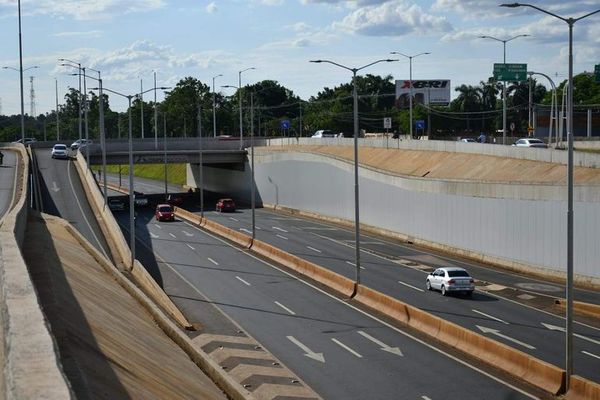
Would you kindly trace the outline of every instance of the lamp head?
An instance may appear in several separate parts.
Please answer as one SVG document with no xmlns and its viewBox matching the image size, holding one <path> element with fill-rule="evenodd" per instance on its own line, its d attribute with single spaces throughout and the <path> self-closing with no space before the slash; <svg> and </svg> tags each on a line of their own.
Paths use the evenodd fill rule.
<svg viewBox="0 0 600 400">
<path fill-rule="evenodd" d="M 522 4 L 520 3 L 505 3 L 500 5 L 502 7 L 512 8 L 516 8 L 522 6 Z"/>
<path fill-rule="evenodd" d="M 321 63 L 324 61 L 322 60 L 311 60 L 308 62 L 315 63 Z"/>
</svg>

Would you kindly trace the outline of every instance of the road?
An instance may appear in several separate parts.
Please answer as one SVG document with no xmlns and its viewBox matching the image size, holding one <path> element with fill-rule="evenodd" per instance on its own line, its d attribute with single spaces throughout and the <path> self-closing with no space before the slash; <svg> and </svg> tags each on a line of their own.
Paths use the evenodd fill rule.
<svg viewBox="0 0 600 400">
<path fill-rule="evenodd" d="M 472 330 L 516 348 L 560 367 L 564 367 L 564 318 L 536 305 L 548 303 L 548 292 L 560 297 L 564 291 L 558 285 L 492 269 L 485 266 L 421 250 L 416 247 L 364 234 L 362 239 L 363 251 L 361 255 L 361 278 L 363 284 Z M 264 209 L 256 210 L 257 238 L 350 278 L 355 276 L 354 234 L 351 230 L 302 218 L 289 216 Z M 524 287 L 529 289 L 513 299 L 490 291 L 477 291 L 471 299 L 458 296 L 444 297 L 435 292 L 427 292 L 424 285 L 427 272 L 440 265 L 465 267 L 478 279 L 514 288 Z M 600 382 L 600 328 L 584 323 L 575 323 L 574 370 L 576 374 Z M 251 218 L 249 209 L 242 209 L 233 214 L 220 214 L 212 211 L 205 213 L 207 217 L 233 229 L 250 234 Z M 597 293 L 580 289 L 576 290 L 576 299 L 600 303 Z M 212 210 L 215 199 L 214 194 L 209 194 L 205 207 Z M 152 181 L 140 179 L 147 191 L 151 193 Z"/>
<path fill-rule="evenodd" d="M 9 210 L 14 200 L 17 174 L 16 175 L 18 158 L 15 152 L 7 150 L 3 150 L 2 153 L 4 154 L 3 163 L 0 167 L 0 218 L 2 218 Z"/>
</svg>

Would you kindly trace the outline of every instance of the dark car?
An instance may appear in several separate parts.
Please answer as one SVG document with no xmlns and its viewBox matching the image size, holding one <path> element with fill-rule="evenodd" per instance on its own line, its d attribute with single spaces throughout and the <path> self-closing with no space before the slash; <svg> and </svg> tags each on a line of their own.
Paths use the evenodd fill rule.
<svg viewBox="0 0 600 400">
<path fill-rule="evenodd" d="M 229 198 L 222 198 L 224 199 L 219 199 L 216 205 L 216 211 L 221 212 L 235 212 L 236 208 L 235 204 L 233 200 Z"/>
<path fill-rule="evenodd" d="M 144 207 L 148 206 L 149 202 L 148 198 L 145 194 L 140 192 L 134 191 L 134 203 L 135 207 Z"/>
<path fill-rule="evenodd" d="M 183 204 L 184 200 L 182 196 L 173 194 L 169 194 L 167 197 L 166 202 L 171 205 L 174 206 L 180 207 Z"/>
<path fill-rule="evenodd" d="M 126 207 L 125 203 L 122 199 L 116 198 L 112 198 L 108 200 L 108 205 L 110 210 L 113 211 L 124 211 Z"/>
<path fill-rule="evenodd" d="M 159 204 L 156 208 L 155 213 L 155 217 L 157 221 L 174 221 L 175 217 L 174 212 L 174 210 L 172 206 L 168 204 Z"/>
</svg>

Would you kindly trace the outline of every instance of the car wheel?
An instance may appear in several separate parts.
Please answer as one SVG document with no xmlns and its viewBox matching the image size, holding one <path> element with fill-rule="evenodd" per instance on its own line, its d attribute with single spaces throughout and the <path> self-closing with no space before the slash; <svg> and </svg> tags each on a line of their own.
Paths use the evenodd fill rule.
<svg viewBox="0 0 600 400">
<path fill-rule="evenodd" d="M 427 280 L 426 283 L 426 287 L 428 291 L 431 291 L 432 289 L 431 284 L 429 280 Z"/>
<path fill-rule="evenodd" d="M 446 296 L 447 294 L 447 293 L 446 289 L 444 285 L 442 285 L 441 288 L 441 292 L 442 296 Z"/>
</svg>

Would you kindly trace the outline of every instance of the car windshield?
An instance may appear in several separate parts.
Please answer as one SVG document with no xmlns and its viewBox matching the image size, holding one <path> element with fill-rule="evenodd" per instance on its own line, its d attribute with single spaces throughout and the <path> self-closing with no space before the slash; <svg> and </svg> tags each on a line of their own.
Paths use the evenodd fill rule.
<svg viewBox="0 0 600 400">
<path fill-rule="evenodd" d="M 172 207 L 168 206 L 162 206 L 160 207 L 159 208 L 159 212 L 171 212 L 173 211 Z"/>
<path fill-rule="evenodd" d="M 223 204 L 229 204 L 227 205 L 233 204 L 233 201 L 231 200 L 223 200 Z"/>
<path fill-rule="evenodd" d="M 538 143 L 542 143 L 544 142 L 538 139 L 529 139 L 529 142 L 531 143 L 540 144 Z"/>
<path fill-rule="evenodd" d="M 462 270 L 449 270 L 451 271 L 447 271 L 449 276 L 452 277 L 470 277 L 469 275 L 466 271 Z"/>
<path fill-rule="evenodd" d="M 55 145 L 54 148 L 58 150 L 64 150 L 66 149 L 66 145 Z"/>
</svg>

